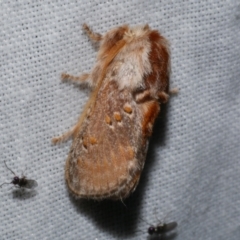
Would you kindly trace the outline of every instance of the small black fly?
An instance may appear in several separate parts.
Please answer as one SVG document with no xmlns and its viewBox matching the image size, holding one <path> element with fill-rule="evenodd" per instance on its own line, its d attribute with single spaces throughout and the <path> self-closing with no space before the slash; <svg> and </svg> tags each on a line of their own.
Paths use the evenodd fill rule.
<svg viewBox="0 0 240 240">
<path fill-rule="evenodd" d="M 178 222 L 172 222 L 168 223 L 159 223 L 158 225 L 154 226 L 150 226 L 148 229 L 148 234 L 151 235 L 155 234 L 157 235 L 164 234 L 171 231 L 176 228 L 178 224 L 176 223 Z"/>
<path fill-rule="evenodd" d="M 12 184 L 16 187 L 23 188 L 31 189 L 37 187 L 38 185 L 36 181 L 31 179 L 27 179 L 22 173 L 22 176 L 21 177 L 17 176 L 7 165 L 5 161 L 4 161 L 6 168 L 13 173 L 14 176 L 11 182 L 9 183 L 4 183 L 0 185 L 1 188 L 4 184 Z"/>
</svg>

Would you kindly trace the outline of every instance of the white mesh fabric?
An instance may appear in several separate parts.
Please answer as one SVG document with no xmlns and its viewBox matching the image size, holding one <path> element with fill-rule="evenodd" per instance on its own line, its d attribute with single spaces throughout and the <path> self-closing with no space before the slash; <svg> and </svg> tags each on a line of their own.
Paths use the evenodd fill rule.
<svg viewBox="0 0 240 240">
<path fill-rule="evenodd" d="M 0 36 L 1 48 L 0 65 L 0 128 L 1 134 L 0 143 L 1 159 L 0 164 L 1 182 L 9 182 L 13 176 L 4 166 L 4 161 L 18 174 L 27 167 L 25 174 L 38 182 L 38 189 L 30 193 L 22 193 L 5 185 L 0 190 L 0 239 L 59 239 L 147 239 L 148 222 L 157 225 L 158 219 L 178 222 L 177 234 L 174 239 L 181 240 L 215 240 L 240 240 L 240 206 L 239 199 L 240 167 L 239 163 L 240 155 L 239 139 L 240 133 L 240 67 L 240 1 L 211 0 L 207 1 L 112 1 L 48 1 L 44 0 L 28 1 L 14 1 L 6 0 L 0 2 L 1 29 Z M 50 141 L 52 137 L 67 131 L 76 122 L 87 99 L 88 92 L 66 83 L 60 83 L 60 73 L 65 72 L 76 75 L 90 70 L 95 60 L 95 49 L 80 27 L 85 21 L 95 31 L 103 33 L 115 26 L 127 23 L 132 25 L 148 23 L 151 27 L 160 31 L 171 43 L 172 67 L 171 86 L 180 88 L 180 93 L 169 102 L 165 116 L 160 115 L 150 146 L 144 171 L 139 185 L 136 191 L 125 203 L 108 202 L 76 201 L 69 196 L 64 181 L 64 166 L 71 142 L 64 143 L 59 146 L 52 146 Z"/>
</svg>

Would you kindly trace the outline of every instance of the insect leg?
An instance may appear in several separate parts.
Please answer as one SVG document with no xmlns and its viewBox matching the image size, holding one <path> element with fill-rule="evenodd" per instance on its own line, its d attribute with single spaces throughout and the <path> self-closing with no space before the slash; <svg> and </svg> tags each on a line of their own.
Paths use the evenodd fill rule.
<svg viewBox="0 0 240 240">
<path fill-rule="evenodd" d="M 89 79 L 90 74 L 85 73 L 79 76 L 74 76 L 66 73 L 62 73 L 61 76 L 62 80 L 71 80 L 73 82 L 78 83 L 82 83 L 87 82 L 88 77 Z"/>
<path fill-rule="evenodd" d="M 169 90 L 169 92 L 171 95 L 174 94 L 178 94 L 179 90 L 178 88 L 173 88 Z"/>
<path fill-rule="evenodd" d="M 169 95 L 163 91 L 158 93 L 158 98 L 161 103 L 166 103 L 168 101 L 169 97 Z"/>
<path fill-rule="evenodd" d="M 77 124 L 68 131 L 62 134 L 61 136 L 52 138 L 52 142 L 53 144 L 57 144 L 68 140 L 69 138 L 73 136 L 75 132 L 78 127 L 78 124 Z"/>
<path fill-rule="evenodd" d="M 0 189 L 4 184 L 12 184 L 10 183 L 4 183 L 0 185 Z"/>
<path fill-rule="evenodd" d="M 169 95 L 168 94 L 165 92 L 164 91 L 158 92 L 158 98 L 161 103 L 166 103 L 168 101 L 169 97 L 169 96 L 170 95 L 174 95 L 178 94 L 179 90 L 178 88 L 172 88 L 174 89 L 170 89 L 169 91 Z"/>
<path fill-rule="evenodd" d="M 102 40 L 102 35 L 98 33 L 93 32 L 85 22 L 83 25 L 83 28 L 86 32 L 89 38 L 94 41 L 98 41 Z"/>
</svg>

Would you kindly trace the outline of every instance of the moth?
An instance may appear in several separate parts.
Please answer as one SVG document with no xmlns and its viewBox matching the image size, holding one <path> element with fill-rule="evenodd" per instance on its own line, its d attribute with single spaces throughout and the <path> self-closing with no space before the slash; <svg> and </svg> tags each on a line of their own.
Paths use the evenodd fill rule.
<svg viewBox="0 0 240 240">
<path fill-rule="evenodd" d="M 7 183 L 4 183 L 0 185 L 1 188 L 4 184 L 12 184 L 16 187 L 23 188 L 32 189 L 38 186 L 37 182 L 36 181 L 32 179 L 28 179 L 27 177 L 22 174 L 22 176 L 20 177 L 15 174 L 7 165 L 5 161 L 4 161 L 6 168 L 10 171 L 11 171 L 14 176 L 11 182 Z"/>
<path fill-rule="evenodd" d="M 157 30 L 153 30 L 147 25 L 131 27 L 127 25 L 120 26 L 112 29 L 103 35 L 93 32 L 85 23 L 83 27 L 90 39 L 98 43 L 99 47 L 95 65 L 90 73 L 85 73 L 79 76 L 72 76 L 63 72 L 62 79 L 67 79 L 77 83 L 85 83 L 91 88 L 92 92 L 76 125 L 69 131 L 60 136 L 52 139 L 53 144 L 62 142 L 73 136 L 73 142 L 65 165 L 65 180 L 70 191 L 75 197 L 101 200 L 106 199 L 121 200 L 129 196 L 137 187 L 145 161 L 149 139 L 152 134 L 153 125 L 160 111 L 160 105 L 167 102 L 169 95 L 169 83 L 170 61 L 169 46 L 168 42 Z"/>
</svg>

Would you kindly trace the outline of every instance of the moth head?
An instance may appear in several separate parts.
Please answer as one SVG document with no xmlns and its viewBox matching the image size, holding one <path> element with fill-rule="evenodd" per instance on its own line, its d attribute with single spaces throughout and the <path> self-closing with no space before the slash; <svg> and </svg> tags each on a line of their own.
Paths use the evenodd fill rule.
<svg viewBox="0 0 240 240">
<path fill-rule="evenodd" d="M 144 25 L 143 25 L 131 27 L 128 25 L 124 25 L 114 28 L 109 31 L 103 36 L 99 52 L 98 54 L 99 58 L 106 56 L 106 53 L 108 53 L 110 49 L 116 45 L 123 40 L 127 43 L 128 43 L 139 38 L 143 37 L 151 31 L 150 27 L 146 24 Z"/>
<path fill-rule="evenodd" d="M 146 25 L 141 25 L 132 27 L 128 29 L 128 30 L 125 34 L 125 39 L 129 41 L 130 40 L 137 39 L 142 37 L 146 35 L 146 33 L 147 33 L 151 30 L 148 24 L 144 24 Z"/>
</svg>

